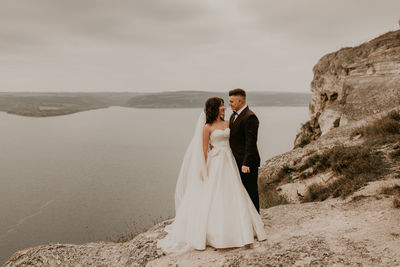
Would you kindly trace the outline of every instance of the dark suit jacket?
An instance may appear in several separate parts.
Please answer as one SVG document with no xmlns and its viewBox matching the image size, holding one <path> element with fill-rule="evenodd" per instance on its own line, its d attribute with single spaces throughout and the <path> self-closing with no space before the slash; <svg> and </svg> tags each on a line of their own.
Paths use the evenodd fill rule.
<svg viewBox="0 0 400 267">
<path fill-rule="evenodd" d="M 240 170 L 242 165 L 249 166 L 253 166 L 260 167 L 260 158 L 259 153 L 257 147 L 257 140 L 259 123 L 258 119 L 254 113 L 247 107 L 238 115 L 235 121 L 233 121 L 234 117 L 233 113 L 230 119 L 230 138 L 229 140 L 231 149 Z"/>
</svg>

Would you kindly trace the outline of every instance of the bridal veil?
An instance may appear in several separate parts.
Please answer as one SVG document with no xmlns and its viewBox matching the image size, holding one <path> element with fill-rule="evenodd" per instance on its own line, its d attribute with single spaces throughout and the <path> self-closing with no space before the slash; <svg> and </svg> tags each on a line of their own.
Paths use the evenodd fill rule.
<svg viewBox="0 0 400 267">
<path fill-rule="evenodd" d="M 165 231 L 169 234 L 166 237 L 158 241 L 157 246 L 163 249 L 165 252 L 179 254 L 191 249 L 205 249 L 208 212 L 210 198 L 207 189 L 207 169 L 203 151 L 202 140 L 202 133 L 206 120 L 204 110 L 200 115 L 197 121 L 193 137 L 185 153 L 177 181 L 175 193 L 175 218 L 172 224 L 165 227 Z"/>
<path fill-rule="evenodd" d="M 207 170 L 203 150 L 202 140 L 202 136 L 203 128 L 206 122 L 206 117 L 204 111 L 202 111 L 197 121 L 193 137 L 185 153 L 177 181 L 175 193 L 175 211 L 178 211 L 183 197 L 188 188 L 199 186 L 202 182 L 203 177 L 205 182 L 207 179 Z"/>
</svg>

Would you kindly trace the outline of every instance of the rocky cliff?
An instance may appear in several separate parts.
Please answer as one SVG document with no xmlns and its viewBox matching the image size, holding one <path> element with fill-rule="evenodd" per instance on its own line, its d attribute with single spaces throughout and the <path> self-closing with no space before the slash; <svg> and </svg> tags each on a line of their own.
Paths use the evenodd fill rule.
<svg viewBox="0 0 400 267">
<path fill-rule="evenodd" d="M 336 52 L 323 56 L 313 68 L 314 78 L 310 85 L 313 93 L 309 109 L 310 120 L 303 125 L 301 131 L 296 137 L 294 149 L 268 160 L 260 170 L 260 181 L 264 192 L 268 191 L 269 195 L 274 195 L 278 199 L 269 200 L 264 193 L 264 208 L 280 202 L 298 202 L 303 200 L 309 190 L 310 185 L 317 184 L 329 185 L 334 181 L 344 177 L 341 181 L 348 184 L 350 178 L 360 182 L 349 191 L 354 191 L 364 183 L 374 180 L 382 180 L 386 178 L 400 178 L 400 166 L 399 157 L 393 155 L 398 155 L 400 135 L 400 31 L 389 32 L 370 41 L 353 48 L 344 48 Z M 344 173 L 351 174 L 346 179 Z M 376 172 L 373 177 L 369 174 Z"/>
<path fill-rule="evenodd" d="M 322 57 L 313 69 L 314 77 L 311 83 L 312 98 L 309 108 L 310 120 L 304 124 L 295 141 L 295 147 L 304 145 L 329 132 L 331 129 L 361 120 L 371 115 L 387 111 L 400 105 L 400 31 L 389 32 L 370 41 L 353 48 L 348 47 Z"/>
<path fill-rule="evenodd" d="M 313 94 L 310 106 L 310 120 L 302 126 L 302 132 L 296 137 L 294 149 L 270 159 L 260 169 L 259 181 L 262 209 L 261 213 L 268 237 L 267 241 L 255 243 L 253 247 L 218 250 L 207 247 L 206 251 L 194 251 L 178 256 L 163 255 L 156 247 L 156 241 L 166 235 L 162 228 L 171 221 L 166 221 L 124 243 L 101 242 L 80 245 L 64 244 L 48 244 L 16 252 L 3 266 L 218 266 L 363 266 L 400 266 L 400 150 L 400 30 L 383 35 L 371 41 L 354 48 L 345 48 L 322 57 L 314 69 L 314 78 L 311 84 Z"/>
</svg>

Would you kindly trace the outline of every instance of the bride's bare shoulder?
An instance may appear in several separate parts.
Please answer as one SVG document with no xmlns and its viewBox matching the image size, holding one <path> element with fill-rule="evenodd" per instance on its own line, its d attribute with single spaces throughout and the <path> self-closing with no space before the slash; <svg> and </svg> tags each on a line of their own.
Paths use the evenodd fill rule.
<svg viewBox="0 0 400 267">
<path fill-rule="evenodd" d="M 206 123 L 203 128 L 203 130 L 209 131 L 211 129 L 211 125 L 208 123 Z"/>
<path fill-rule="evenodd" d="M 229 120 L 224 120 L 224 123 L 226 128 L 229 127 Z"/>
</svg>

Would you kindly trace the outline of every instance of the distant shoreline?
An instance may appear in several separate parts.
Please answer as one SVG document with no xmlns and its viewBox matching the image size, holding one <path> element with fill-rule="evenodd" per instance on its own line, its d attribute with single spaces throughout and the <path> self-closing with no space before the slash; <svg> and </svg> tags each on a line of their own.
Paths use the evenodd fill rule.
<svg viewBox="0 0 400 267">
<path fill-rule="evenodd" d="M 132 108 L 151 109 L 202 108 L 206 99 L 212 96 L 217 96 L 228 100 L 227 93 L 216 92 L 194 91 L 179 91 L 177 92 L 145 93 L 102 92 L 90 93 L 62 93 L 40 92 L 8 93 L 0 92 L 0 111 L 16 115 L 30 117 L 45 117 L 67 115 L 79 112 L 116 106 Z M 247 100 L 250 106 L 308 106 L 312 95 L 307 93 L 275 92 L 268 92 L 249 92 Z"/>
<path fill-rule="evenodd" d="M 12 115 L 27 117 L 37 118 L 44 117 L 53 117 L 60 116 L 69 115 L 81 112 L 89 111 L 94 110 L 103 109 L 111 107 L 121 107 L 125 108 L 142 109 L 191 109 L 198 109 L 202 107 L 144 107 L 137 107 L 115 106 L 107 106 L 105 107 L 92 108 L 88 109 L 76 110 L 75 111 L 71 110 L 67 111 L 63 110 L 52 110 L 48 112 L 41 111 L 40 113 L 31 112 L 25 113 L 26 112 L 10 111 L 0 110 L 0 113 L 4 113 Z M 270 105 L 268 106 L 252 106 L 255 107 L 307 107 L 307 105 Z M 62 112 L 57 112 L 57 111 L 61 111 Z"/>
</svg>

